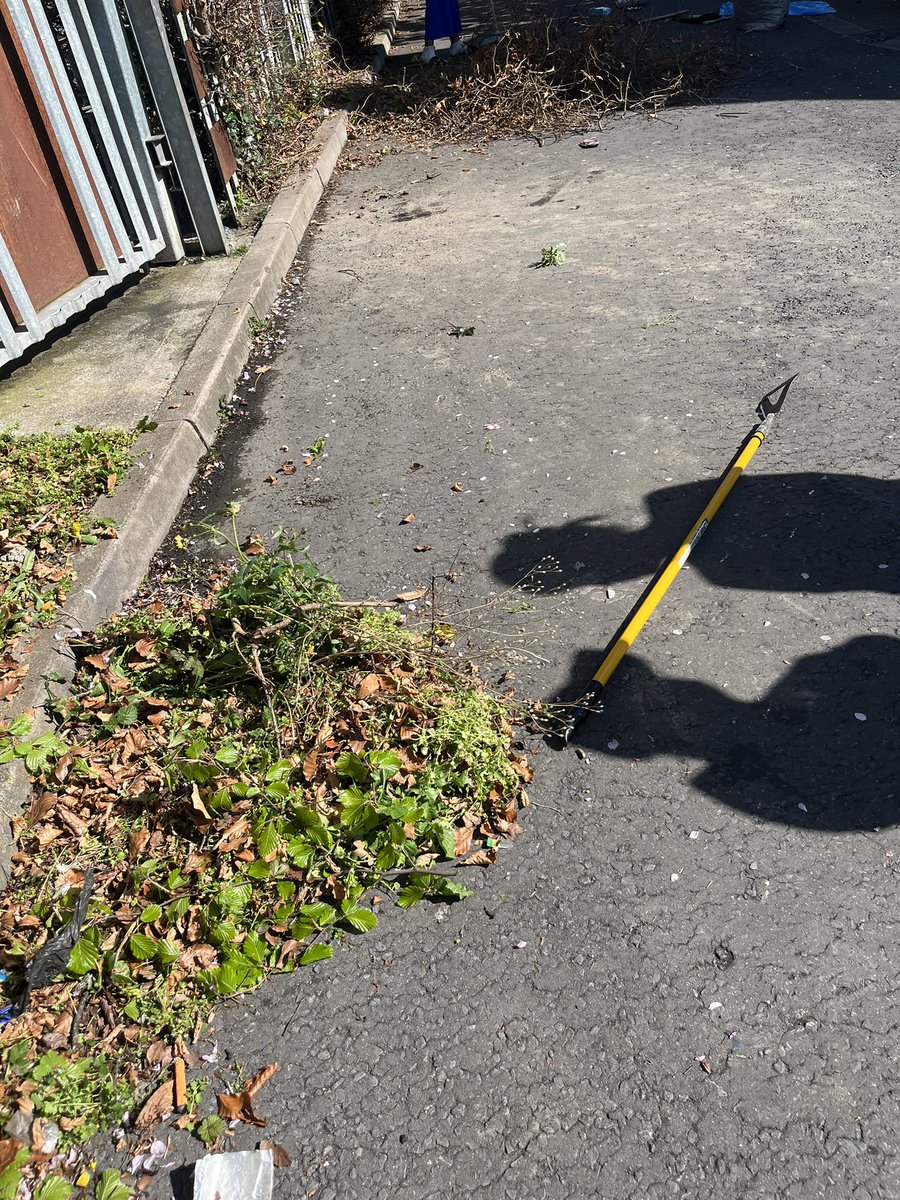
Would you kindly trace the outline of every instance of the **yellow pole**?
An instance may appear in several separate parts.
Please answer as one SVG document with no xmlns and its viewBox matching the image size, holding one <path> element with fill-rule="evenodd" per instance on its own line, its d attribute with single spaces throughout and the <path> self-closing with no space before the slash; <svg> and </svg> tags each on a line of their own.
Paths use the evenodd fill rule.
<svg viewBox="0 0 900 1200">
<path fill-rule="evenodd" d="M 754 430 L 726 473 L 698 519 L 674 555 L 658 574 L 654 582 L 609 649 L 592 680 L 601 687 L 606 685 L 624 656 L 664 596 L 690 555 L 694 546 L 703 534 L 756 452 L 763 443 L 771 427 L 769 418 Z"/>
</svg>

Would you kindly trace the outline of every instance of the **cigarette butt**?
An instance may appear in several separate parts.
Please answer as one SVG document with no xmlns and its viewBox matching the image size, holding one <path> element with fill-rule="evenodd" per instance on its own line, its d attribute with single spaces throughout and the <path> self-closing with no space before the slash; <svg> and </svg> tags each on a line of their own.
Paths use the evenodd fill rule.
<svg viewBox="0 0 900 1200">
<path fill-rule="evenodd" d="M 186 1085 L 186 1074 L 184 1061 L 180 1058 L 176 1058 L 174 1062 L 174 1092 L 175 1108 L 180 1111 L 185 1108 L 187 1104 Z"/>
</svg>

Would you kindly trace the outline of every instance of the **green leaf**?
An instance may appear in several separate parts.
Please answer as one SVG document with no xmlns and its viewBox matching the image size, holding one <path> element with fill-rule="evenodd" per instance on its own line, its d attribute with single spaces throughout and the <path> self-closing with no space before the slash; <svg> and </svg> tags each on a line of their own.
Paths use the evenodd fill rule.
<svg viewBox="0 0 900 1200">
<path fill-rule="evenodd" d="M 396 903 L 403 908 L 409 908 L 415 905 L 426 895 L 428 890 L 427 885 L 417 884 L 409 884 L 400 891 Z"/>
<path fill-rule="evenodd" d="M 368 755 L 368 761 L 372 770 L 380 775 L 383 781 L 389 779 L 399 771 L 403 765 L 402 761 L 396 753 L 388 751 L 377 751 Z"/>
<path fill-rule="evenodd" d="M 302 915 L 312 920 L 317 927 L 324 928 L 334 923 L 337 918 L 337 913 L 331 906 L 322 902 L 300 905 L 299 911 Z"/>
<path fill-rule="evenodd" d="M 365 932 L 369 931 L 377 926 L 378 922 L 377 918 L 373 912 L 363 907 L 352 907 L 343 913 L 342 920 L 346 922 L 355 930 L 359 932 Z"/>
<path fill-rule="evenodd" d="M 114 1169 L 107 1169 L 101 1174 L 97 1181 L 95 1192 L 95 1200 L 130 1200 L 133 1194 L 131 1189 L 121 1179 L 120 1173 Z"/>
<path fill-rule="evenodd" d="M 358 783 L 368 783 L 370 776 L 369 769 L 360 756 L 352 752 L 345 752 L 339 756 L 335 764 L 335 770 L 338 775 L 346 776 Z"/>
<path fill-rule="evenodd" d="M 276 853 L 279 845 L 279 835 L 277 826 L 275 822 L 271 822 L 260 827 L 255 834 L 256 843 L 260 856 L 265 859 Z"/>
<path fill-rule="evenodd" d="M 443 822 L 434 822 L 430 829 L 430 834 L 436 845 L 447 859 L 453 859 L 456 854 L 456 842 L 455 835 L 450 826 Z"/>
<path fill-rule="evenodd" d="M 73 1192 L 72 1185 L 57 1175 L 47 1179 L 36 1188 L 33 1194 L 33 1200 L 69 1200 Z"/>
<path fill-rule="evenodd" d="M 218 894 L 218 902 L 223 911 L 236 912 L 243 908 L 251 898 L 252 888 L 249 883 L 230 884 Z"/>
<path fill-rule="evenodd" d="M 263 963 L 270 949 L 267 943 L 255 933 L 248 933 L 241 945 L 241 952 L 254 963 L 260 965 Z"/>
<path fill-rule="evenodd" d="M 212 928 L 209 934 L 209 939 L 211 943 L 223 949 L 232 945 L 237 937 L 237 928 L 234 923 L 227 921 L 223 921 Z"/>
<path fill-rule="evenodd" d="M 189 896 L 181 897 L 167 905 L 165 912 L 169 922 L 173 923 L 185 915 L 189 910 L 191 902 Z"/>
<path fill-rule="evenodd" d="M 260 858 L 249 865 L 246 870 L 246 875 L 252 879 L 259 880 L 264 880 L 268 879 L 272 872 L 279 865 L 276 863 L 267 863 Z"/>
<path fill-rule="evenodd" d="M 240 748 L 234 744 L 226 743 L 219 748 L 215 753 L 215 760 L 220 763 L 227 766 L 232 766 L 239 762 L 242 758 L 243 754 Z"/>
<path fill-rule="evenodd" d="M 142 933 L 134 933 L 129 940 L 129 950 L 133 958 L 139 961 L 147 961 L 155 955 L 157 947 L 157 943 L 154 938 Z"/>
<path fill-rule="evenodd" d="M 9 1070 L 14 1073 L 20 1073 L 26 1068 L 31 1056 L 31 1049 L 30 1042 L 26 1039 L 10 1045 L 6 1056 L 6 1064 Z"/>
<path fill-rule="evenodd" d="M 317 943 L 306 950 L 301 957 L 299 961 L 301 965 L 308 965 L 331 958 L 333 953 L 332 947 Z"/>
<path fill-rule="evenodd" d="M 404 865 L 405 859 L 403 851 L 398 847 L 394 845 L 388 845 L 380 849 L 376 858 L 376 867 L 378 871 L 387 871 L 392 870 Z"/>
<path fill-rule="evenodd" d="M 100 954 L 97 931 L 92 930 L 80 937 L 71 950 L 68 966 L 69 973 L 79 976 L 85 975 L 96 970 L 100 960 Z"/>
<path fill-rule="evenodd" d="M 162 908 L 157 904 L 149 904 L 142 912 L 140 916 L 140 921 L 145 924 L 149 924 L 158 920 L 162 915 Z"/>
<path fill-rule="evenodd" d="M 314 923 L 307 919 L 299 919 L 291 925 L 291 933 L 294 938 L 298 940 L 302 940 L 310 936 L 317 931 Z"/>
<path fill-rule="evenodd" d="M 308 866 L 314 855 L 314 848 L 304 837 L 296 837 L 289 842 L 287 846 L 287 855 L 293 864 L 300 867 Z"/>
<path fill-rule="evenodd" d="M 346 826 L 353 824 L 361 809 L 368 806 L 368 797 L 356 784 L 339 793 L 338 802 L 341 806 L 341 824 Z"/>
<path fill-rule="evenodd" d="M 230 959 L 214 970 L 216 988 L 220 995 L 231 995 L 241 990 L 247 989 L 255 985 L 262 978 L 262 971 L 246 960 Z"/>
<path fill-rule="evenodd" d="M 213 1146 L 225 1132 L 227 1125 L 224 1119 L 216 1115 L 210 1115 L 202 1119 L 197 1127 L 197 1135 L 207 1147 Z"/>
<path fill-rule="evenodd" d="M 471 894 L 470 890 L 461 884 L 445 879 L 441 879 L 437 884 L 434 889 L 437 895 L 453 899 L 463 899 Z"/>
<path fill-rule="evenodd" d="M 177 960 L 180 955 L 180 951 L 172 942 L 167 939 L 162 939 L 157 943 L 156 956 L 161 965 L 167 965 Z"/>
</svg>

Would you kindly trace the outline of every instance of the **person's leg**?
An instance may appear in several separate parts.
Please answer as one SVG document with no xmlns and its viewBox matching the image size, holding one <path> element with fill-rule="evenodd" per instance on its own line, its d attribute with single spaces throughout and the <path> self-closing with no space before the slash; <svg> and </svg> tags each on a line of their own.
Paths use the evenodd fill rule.
<svg viewBox="0 0 900 1200">
<path fill-rule="evenodd" d="M 448 32 L 452 42 L 450 49 L 450 55 L 457 55 L 466 51 L 466 45 L 462 38 L 462 23 L 458 0 L 447 0 Z"/>
</svg>

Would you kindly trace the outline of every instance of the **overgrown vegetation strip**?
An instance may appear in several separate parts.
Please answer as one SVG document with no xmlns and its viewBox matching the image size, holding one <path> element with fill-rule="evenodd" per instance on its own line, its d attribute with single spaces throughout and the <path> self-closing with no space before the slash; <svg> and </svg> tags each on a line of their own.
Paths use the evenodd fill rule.
<svg viewBox="0 0 900 1200">
<path fill-rule="evenodd" d="M 204 592 L 141 604 L 75 645 L 80 664 L 69 699 L 59 704 L 54 731 L 30 741 L 24 717 L 0 731 L 0 761 L 21 756 L 36 781 L 31 810 L 16 821 L 13 876 L 0 913 L 0 958 L 5 976 L 0 1035 L 0 1122 L 15 1130 L 0 1194 L 13 1178 L 74 1177 L 83 1165 L 76 1148 L 138 1109 L 168 1046 L 181 1058 L 217 1000 L 254 988 L 269 974 L 329 959 L 336 939 L 375 928 L 381 902 L 407 907 L 425 899 L 452 900 L 465 896 L 456 863 L 488 864 L 500 841 L 518 835 L 517 814 L 531 770 L 514 747 L 507 702 L 487 691 L 474 671 L 455 664 L 441 645 L 453 636 L 445 626 L 421 633 L 408 629 L 402 612 L 349 604 L 282 532 L 272 552 L 232 547 L 235 560 Z M 225 1128 L 199 1111 L 199 1091 L 178 1122 L 214 1142 Z M 72 943 L 48 981 L 39 948 L 68 926 Z M 176 1105 L 166 1089 L 150 1115 L 156 1120 Z M 70 923 L 86 888 L 86 916 L 80 929 Z"/>
</svg>

